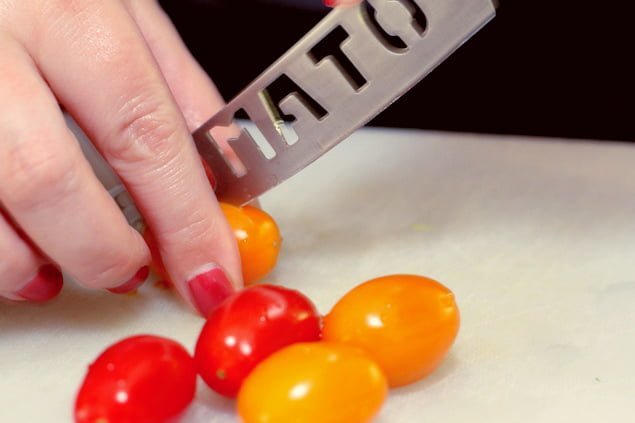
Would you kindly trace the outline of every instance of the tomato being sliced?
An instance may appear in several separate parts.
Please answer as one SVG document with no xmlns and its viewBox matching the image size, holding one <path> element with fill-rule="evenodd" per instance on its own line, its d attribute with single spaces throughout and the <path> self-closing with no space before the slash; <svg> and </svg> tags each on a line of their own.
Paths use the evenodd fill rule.
<svg viewBox="0 0 635 423">
<path fill-rule="evenodd" d="M 319 340 L 321 319 L 315 307 L 310 300 L 298 291 L 271 285 L 257 285 L 245 289 L 231 296 L 209 315 L 197 342 L 195 353 L 195 359 L 199 373 L 207 384 L 218 393 L 231 397 L 236 395 L 243 380 L 258 363 L 275 351 L 283 347 L 296 342 Z"/>
<path fill-rule="evenodd" d="M 410 275 L 391 275 L 371 280 L 356 287 L 341 298 L 324 319 L 323 335 L 325 340 L 348 343 L 364 349 L 381 365 L 392 387 L 404 385 L 414 382 L 426 376 L 439 366 L 454 341 L 459 329 L 459 311 L 452 292 L 437 281 L 422 276 Z"/>
<path fill-rule="evenodd" d="M 221 208 L 233 231 L 238 244 L 241 259 L 243 278 L 245 285 L 250 285 L 262 279 L 270 273 L 276 264 L 281 245 L 281 238 L 279 229 L 273 218 L 261 209 L 250 206 L 237 207 L 221 202 Z"/>
<path fill-rule="evenodd" d="M 282 242 L 279 229 L 274 219 L 265 212 L 258 208 L 250 206 L 238 207 L 223 203 L 219 204 L 234 234 L 238 247 L 241 259 L 243 278 L 245 285 L 251 285 L 267 276 L 275 267 Z M 157 240 L 148 228 L 144 232 L 144 237 L 152 255 L 151 270 L 165 281 L 169 281 L 169 276 L 161 258 Z"/>
<path fill-rule="evenodd" d="M 193 399 L 196 385 L 196 370 L 193 359 L 181 345 L 169 339 L 150 335 L 140 335 L 124 339 L 108 348 L 91 364 L 76 398 L 75 409 L 75 421 L 79 423 L 160 423 L 172 418 L 184 410 Z"/>
<path fill-rule="evenodd" d="M 258 365 L 246 379 L 239 393 L 237 404 L 238 412 L 244 423 L 290 423 L 294 422 L 311 423 L 359 423 L 368 422 L 377 414 L 387 394 L 387 382 L 378 364 L 371 359 L 363 350 L 346 345 L 326 342 L 293 344 L 275 353 Z"/>
</svg>

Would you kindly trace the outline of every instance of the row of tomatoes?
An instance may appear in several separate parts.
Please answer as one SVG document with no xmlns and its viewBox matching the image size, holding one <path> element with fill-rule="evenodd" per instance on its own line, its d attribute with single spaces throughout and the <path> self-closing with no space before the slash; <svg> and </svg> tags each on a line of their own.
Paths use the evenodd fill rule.
<svg viewBox="0 0 635 423">
<path fill-rule="evenodd" d="M 439 365 L 455 339 L 459 325 L 459 314 L 452 292 L 433 279 L 411 275 L 392 275 L 365 282 L 344 295 L 326 316 L 322 317 L 311 300 L 298 291 L 274 285 L 254 285 L 234 294 L 208 316 L 197 341 L 193 356 L 180 344 L 167 338 L 145 335 L 128 338 L 106 349 L 90 367 L 76 399 L 75 418 L 77 422 L 151 422 L 158 423 L 172 418 L 182 412 L 194 398 L 197 374 L 216 392 L 227 397 L 237 397 L 237 410 L 243 422 L 367 422 L 375 416 L 384 401 L 388 388 L 410 384 L 423 378 Z M 249 241 L 269 248 L 256 264 L 258 268 L 250 282 L 268 272 L 267 265 L 272 266 L 272 240 L 279 248 L 279 237 L 273 236 L 271 227 L 261 230 L 262 222 L 274 222 L 266 215 L 255 227 L 251 218 L 242 221 L 242 229 L 249 229 Z M 244 263 L 250 263 L 243 254 L 250 250 L 243 245 L 240 252 Z M 232 208 L 237 217 L 244 209 Z M 236 231 L 236 219 L 229 220 Z"/>
</svg>

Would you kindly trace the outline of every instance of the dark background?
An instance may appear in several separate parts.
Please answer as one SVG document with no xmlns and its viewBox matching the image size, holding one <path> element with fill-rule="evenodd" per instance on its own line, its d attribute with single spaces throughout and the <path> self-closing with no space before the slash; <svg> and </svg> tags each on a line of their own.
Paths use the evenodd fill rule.
<svg viewBox="0 0 635 423">
<path fill-rule="evenodd" d="M 597 2 L 561 0 L 501 0 L 497 17 L 486 27 L 412 90 L 372 121 L 371 125 L 408 127 L 425 129 L 633 141 L 635 137 L 635 121 L 632 117 L 635 91 L 635 68 L 632 57 L 635 45 L 635 16 L 625 2 Z M 163 0 L 161 4 L 174 22 L 189 48 L 214 80 L 226 99 L 230 99 L 291 46 L 329 11 L 314 0 L 310 7 L 282 4 L 272 0 Z"/>
</svg>

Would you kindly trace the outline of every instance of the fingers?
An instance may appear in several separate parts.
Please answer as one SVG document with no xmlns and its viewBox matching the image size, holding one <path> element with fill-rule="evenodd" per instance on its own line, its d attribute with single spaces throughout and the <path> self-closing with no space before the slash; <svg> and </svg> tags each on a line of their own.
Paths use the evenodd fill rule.
<svg viewBox="0 0 635 423">
<path fill-rule="evenodd" d="M 125 1 L 126 5 L 148 45 L 186 122 L 189 132 L 194 131 L 221 108 L 224 104 L 222 97 L 210 79 L 189 52 L 169 19 L 155 0 L 146 1 Z M 195 278 L 189 285 L 195 305 L 204 316 L 228 293 L 222 288 L 216 288 L 223 285 L 212 282 L 216 273 L 213 265 L 207 265 L 212 270 L 207 273 L 202 272 L 202 277 Z M 232 234 L 229 241 L 232 245 L 222 247 L 231 249 L 233 255 L 227 259 L 232 263 L 230 272 L 234 281 L 242 281 L 242 273 L 240 269 L 240 259 L 235 249 L 235 242 Z M 236 127 L 220 128 L 214 135 L 222 142 L 236 135 Z M 214 181 L 213 172 L 203 163 L 204 169 L 210 182 Z M 224 214 L 214 217 L 224 222 Z M 239 287 L 242 282 L 234 283 Z M 216 255 L 224 253 L 220 250 Z"/>
<path fill-rule="evenodd" d="M 56 296 L 62 288 L 63 282 L 61 271 L 39 256 L 17 232 L 9 222 L 7 217 L 0 209 L 0 297 L 21 301 L 26 300 L 37 302 L 46 301 Z"/>
<path fill-rule="evenodd" d="M 0 104 L 0 201 L 14 220 L 43 252 L 81 283 L 91 288 L 116 288 L 132 279 L 150 259 L 147 247 L 138 233 L 128 226 L 117 206 L 95 177 L 80 151 L 78 144 L 67 128 L 54 98 L 29 57 L 19 44 L 6 39 L 0 39 L 0 97 L 4 100 Z M 3 283 L 2 292 L 16 292 L 31 279 L 38 277 L 38 266 L 42 264 L 3 219 L 2 240 L 3 258 L 8 257 L 0 273 Z M 50 267 L 40 268 L 44 278 L 57 280 Z"/>
<path fill-rule="evenodd" d="M 135 20 L 162 72 L 179 108 L 182 112 L 190 132 L 198 128 L 222 108 L 225 103 L 214 84 L 187 49 L 178 33 L 167 16 L 156 1 L 150 0 L 139 1 L 127 0 L 126 5 L 132 16 Z M 239 136 L 240 128 L 236 125 L 213 128 L 211 132 L 216 141 L 229 159 L 240 163 L 234 151 L 228 144 L 228 140 Z"/>
<path fill-rule="evenodd" d="M 125 183 L 159 243 L 164 262 L 179 292 L 195 305 L 225 294 L 232 288 L 228 280 L 241 284 L 239 256 L 232 233 L 224 218 L 206 178 L 186 125 L 154 60 L 133 20 L 118 2 L 61 2 L 62 8 L 47 36 L 38 38 L 33 54 L 38 66 L 64 106 L 75 118 Z M 59 51 L 60 45 L 67 47 Z"/>
</svg>

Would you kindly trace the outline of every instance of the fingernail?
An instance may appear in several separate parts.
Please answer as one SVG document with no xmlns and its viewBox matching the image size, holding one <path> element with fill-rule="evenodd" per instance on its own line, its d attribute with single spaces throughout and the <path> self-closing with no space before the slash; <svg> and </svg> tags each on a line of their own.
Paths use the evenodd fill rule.
<svg viewBox="0 0 635 423">
<path fill-rule="evenodd" d="M 63 287 L 63 278 L 62 274 L 58 268 L 51 264 L 47 264 L 40 267 L 36 276 L 17 292 L 15 294 L 23 299 L 34 302 L 45 302 L 57 296 Z"/>
<path fill-rule="evenodd" d="M 235 291 L 233 287 L 223 270 L 219 267 L 215 265 L 214 266 L 193 278 L 187 283 L 195 305 L 199 312 L 205 317 L 215 309 L 229 296 Z"/>
<path fill-rule="evenodd" d="M 323 0 L 323 4 L 328 7 L 332 7 L 335 3 L 335 0 Z"/>
<path fill-rule="evenodd" d="M 122 294 L 130 292 L 136 289 L 142 285 L 148 277 L 149 273 L 149 266 L 144 266 L 128 281 L 118 287 L 113 288 L 109 288 L 108 291 L 117 294 Z"/>
</svg>

